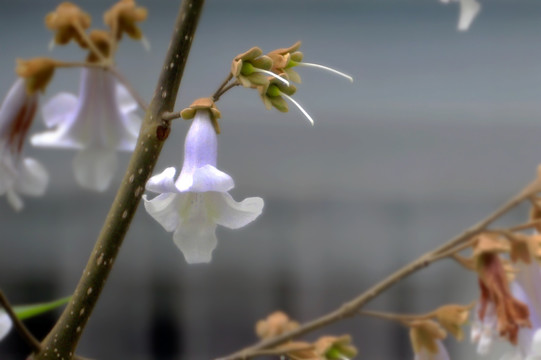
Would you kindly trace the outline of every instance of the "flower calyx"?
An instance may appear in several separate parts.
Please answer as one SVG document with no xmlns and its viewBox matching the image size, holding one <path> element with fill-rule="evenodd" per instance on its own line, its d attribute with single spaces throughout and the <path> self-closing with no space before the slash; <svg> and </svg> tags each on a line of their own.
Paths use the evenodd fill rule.
<svg viewBox="0 0 541 360">
<path fill-rule="evenodd" d="M 133 39 L 138 40 L 143 40 L 143 33 L 136 23 L 146 20 L 148 13 L 146 8 L 137 6 L 134 0 L 121 0 L 113 5 L 104 15 L 104 21 L 106 25 L 110 27 L 114 36 L 118 40 L 122 39 L 122 34 L 125 33 Z"/>
<path fill-rule="evenodd" d="M 292 68 L 299 66 L 316 68 L 324 70 L 348 79 L 352 83 L 353 79 L 351 76 L 330 67 L 318 64 L 305 62 L 303 60 L 303 53 L 297 50 L 301 47 L 301 42 L 299 41 L 289 47 L 273 50 L 267 54 L 273 61 L 273 66 L 271 70 L 276 73 L 285 73 L 292 82 L 301 83 L 301 76 Z"/>
<path fill-rule="evenodd" d="M 290 80 L 297 83 L 301 83 L 301 79 L 299 74 L 293 70 L 293 67 L 299 64 L 303 59 L 303 53 L 298 50 L 302 44 L 301 41 L 297 41 L 296 43 L 289 47 L 276 49 L 268 53 L 267 56 L 272 59 L 273 64 L 272 71 L 278 74 L 286 73 Z"/>
<path fill-rule="evenodd" d="M 199 98 L 194 101 L 189 107 L 184 109 L 180 112 L 181 116 L 184 120 L 189 120 L 193 119 L 197 111 L 207 109 L 211 114 L 210 118 L 213 126 L 215 130 L 216 134 L 220 134 L 221 130 L 218 121 L 221 117 L 221 114 L 216 105 L 214 101 L 210 98 Z"/>
<path fill-rule="evenodd" d="M 294 85 L 287 86 L 275 79 L 269 78 L 267 86 L 262 86 L 258 88 L 261 98 L 264 104 L 266 109 L 269 110 L 273 107 L 282 112 L 288 112 L 289 108 L 287 103 L 284 98 L 285 94 L 287 99 L 294 94 L 297 90 Z"/>
<path fill-rule="evenodd" d="M 86 49 L 87 45 L 81 34 L 83 32 L 91 26 L 91 16 L 85 12 L 76 5 L 69 2 L 64 2 L 59 4 L 56 10 L 46 15 L 45 20 L 45 24 L 47 28 L 55 32 L 55 35 L 53 41 L 55 44 L 64 45 L 73 39 L 82 47 Z"/>
<path fill-rule="evenodd" d="M 255 330 L 258 337 L 264 339 L 271 338 L 290 331 L 295 329 L 299 327 L 299 323 L 290 319 L 287 314 L 281 311 L 275 311 L 269 315 L 263 320 L 259 320 L 256 324 Z"/>
<path fill-rule="evenodd" d="M 409 323 L 410 331 L 410 339 L 415 355 L 428 354 L 425 358 L 431 358 L 435 355 L 440 353 L 445 350 L 442 345 L 441 340 L 445 339 L 447 335 L 446 331 L 437 323 L 432 320 L 416 320 Z"/>
<path fill-rule="evenodd" d="M 328 360 L 345 360 L 354 358 L 358 354 L 358 350 L 356 348 L 352 343 L 351 335 L 343 335 L 338 337 L 332 336 L 324 336 L 319 338 L 314 344 L 314 351 L 320 358 Z"/>
<path fill-rule="evenodd" d="M 53 59 L 44 57 L 37 57 L 29 60 L 19 59 L 16 60 L 16 67 L 15 71 L 17 75 L 25 79 L 26 90 L 29 94 L 33 94 L 39 91 L 44 92 L 54 73 L 55 68 L 57 64 L 57 61 Z"/>
<path fill-rule="evenodd" d="M 231 74 L 239 81 L 241 85 L 248 88 L 252 88 L 260 86 L 265 86 L 269 83 L 268 76 L 277 76 L 272 72 L 270 71 L 273 65 L 271 58 L 263 54 L 262 50 L 258 47 L 253 47 L 247 51 L 236 56 L 233 60 L 231 66 Z"/>
<path fill-rule="evenodd" d="M 474 307 L 474 303 L 468 305 L 464 305 L 452 304 L 444 305 L 435 310 L 434 313 L 435 317 L 439 323 L 443 328 L 454 336 L 459 341 L 463 339 L 464 335 L 461 326 L 467 323 L 469 315 L 469 311 Z"/>
</svg>

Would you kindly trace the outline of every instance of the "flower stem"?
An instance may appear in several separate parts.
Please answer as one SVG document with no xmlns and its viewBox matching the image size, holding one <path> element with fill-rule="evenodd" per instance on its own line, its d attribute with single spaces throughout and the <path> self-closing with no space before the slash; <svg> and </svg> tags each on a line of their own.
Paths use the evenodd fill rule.
<svg viewBox="0 0 541 360">
<path fill-rule="evenodd" d="M 229 73 L 225 80 L 222 83 L 211 97 L 213 101 L 217 101 L 217 100 L 222 93 L 222 91 L 228 84 L 233 77 L 232 73 Z"/>
<path fill-rule="evenodd" d="M 227 356 L 220 358 L 220 360 L 235 360 L 250 357 L 252 352 L 256 352 L 263 349 L 269 349 L 288 341 L 322 328 L 330 324 L 335 323 L 343 319 L 357 314 L 364 305 L 404 278 L 429 265 L 433 262 L 442 259 L 438 255 L 446 252 L 459 246 L 484 230 L 497 219 L 515 207 L 523 201 L 541 190 L 541 181 L 537 177 L 533 182 L 529 184 L 516 195 L 510 199 L 499 208 L 481 221 L 448 241 L 434 250 L 423 255 L 412 262 L 391 274 L 356 297 L 338 308 L 320 317 L 306 323 L 295 329 L 272 338 L 266 339 L 248 347 Z"/>
<path fill-rule="evenodd" d="M 217 102 L 223 94 L 224 94 L 231 89 L 237 86 L 241 85 L 240 82 L 236 81 L 222 88 L 221 91 L 220 91 L 213 95 L 212 99 L 213 97 L 214 102 Z"/>
<path fill-rule="evenodd" d="M 167 53 L 153 98 L 148 108 L 140 131 L 138 140 L 123 180 L 100 233 L 82 276 L 73 294 L 72 298 L 54 327 L 41 344 L 41 351 L 29 358 L 36 360 L 72 359 L 79 340 L 104 287 L 124 238 L 143 194 L 146 181 L 150 177 L 167 136 L 170 130 L 169 123 L 162 120 L 162 113 L 172 111 L 177 95 L 184 69 L 203 5 L 205 0 L 182 0 L 175 25 L 170 47 Z M 56 348 L 56 352 L 46 350 Z M 175 66 L 168 66 L 173 62 Z"/>
</svg>

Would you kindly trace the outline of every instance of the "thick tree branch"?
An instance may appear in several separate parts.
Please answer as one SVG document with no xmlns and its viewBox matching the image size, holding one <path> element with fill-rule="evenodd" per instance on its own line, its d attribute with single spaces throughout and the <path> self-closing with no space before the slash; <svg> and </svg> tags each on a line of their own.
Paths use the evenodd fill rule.
<svg viewBox="0 0 541 360">
<path fill-rule="evenodd" d="M 71 300 L 55 326 L 42 343 L 41 350 L 33 359 L 45 360 L 72 359 L 78 342 L 85 326 L 96 304 L 117 256 L 120 247 L 143 194 L 146 182 L 153 170 L 164 143 L 169 133 L 169 122 L 162 121 L 162 113 L 172 111 L 177 95 L 179 86 L 203 5 L 204 0 L 182 0 L 170 44 L 153 98 L 147 110 L 135 149 L 124 177 L 84 271 Z"/>
</svg>

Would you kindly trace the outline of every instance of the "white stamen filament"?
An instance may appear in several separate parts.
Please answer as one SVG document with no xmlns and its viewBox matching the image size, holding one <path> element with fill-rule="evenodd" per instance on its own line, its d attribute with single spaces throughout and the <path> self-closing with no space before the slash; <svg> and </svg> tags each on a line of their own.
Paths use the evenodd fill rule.
<svg viewBox="0 0 541 360">
<path fill-rule="evenodd" d="M 275 78 L 283 83 L 287 86 L 289 87 L 290 85 L 289 81 L 274 73 L 270 71 L 262 69 L 256 68 L 254 68 L 254 71 L 257 72 L 263 73 L 271 76 Z"/>
<path fill-rule="evenodd" d="M 146 50 L 148 53 L 151 49 L 150 42 L 148 40 L 145 36 L 141 36 L 143 37 L 140 39 L 142 45 L 145 51 Z"/>
<path fill-rule="evenodd" d="M 54 38 L 52 38 L 48 45 L 48 50 L 51 51 L 53 50 L 55 46 L 55 42 Z"/>
<path fill-rule="evenodd" d="M 353 77 L 350 76 L 346 74 L 332 68 L 318 64 L 302 62 L 298 63 L 298 66 L 302 66 L 313 67 L 321 69 L 326 70 L 333 73 L 343 77 L 347 79 L 351 82 L 353 82 Z"/>
<path fill-rule="evenodd" d="M 281 95 L 288 99 L 290 101 L 295 105 L 298 107 L 298 108 L 305 116 L 310 122 L 312 126 L 314 125 L 314 121 L 311 117 L 304 109 L 300 104 L 287 94 L 281 93 Z"/>
</svg>

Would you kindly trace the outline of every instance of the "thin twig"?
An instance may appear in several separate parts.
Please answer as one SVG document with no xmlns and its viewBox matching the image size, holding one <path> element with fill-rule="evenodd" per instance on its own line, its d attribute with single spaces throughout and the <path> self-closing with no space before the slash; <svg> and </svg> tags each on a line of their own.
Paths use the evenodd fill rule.
<svg viewBox="0 0 541 360">
<path fill-rule="evenodd" d="M 214 94 L 212 95 L 211 99 L 216 102 L 218 100 L 220 92 L 229 82 L 233 77 L 232 73 L 229 73 L 225 80 L 222 83 L 218 88 Z"/>
<path fill-rule="evenodd" d="M 16 329 L 24 340 L 25 340 L 32 350 L 32 352 L 39 352 L 41 349 L 41 345 L 39 341 L 34 337 L 26 327 L 22 321 L 18 318 L 4 293 L 0 289 L 0 303 L 7 313 Z"/>
<path fill-rule="evenodd" d="M 433 312 L 425 314 L 399 314 L 376 311 L 366 310 L 364 311 L 359 311 L 359 315 L 373 317 L 393 321 L 398 322 L 402 324 L 407 326 L 411 321 L 418 320 L 426 320 L 431 318 L 435 316 Z"/>
<path fill-rule="evenodd" d="M 52 330 L 42 342 L 42 350 L 31 358 L 35 360 L 45 360 L 72 359 L 79 340 L 104 287 L 113 265 L 116 261 L 117 255 L 143 194 L 146 181 L 151 175 L 170 129 L 161 118 L 161 113 L 173 111 L 181 80 L 204 1 L 205 0 L 183 0 L 180 6 L 171 41 L 154 94 L 143 121 L 135 149 L 121 184 L 82 275 L 70 301 Z M 44 351 L 48 348 L 55 348 L 58 352 Z M 173 62 L 175 67 L 168 66 Z"/>
<path fill-rule="evenodd" d="M 220 91 L 216 93 L 213 97 L 214 102 L 217 102 L 223 94 L 224 94 L 231 89 L 237 86 L 241 85 L 240 82 L 236 81 L 236 82 L 230 84 L 226 86 Z"/>
<path fill-rule="evenodd" d="M 233 360 L 248 356 L 255 351 L 272 348 L 285 342 L 301 336 L 356 314 L 367 303 L 396 283 L 402 279 L 440 259 L 438 255 L 455 248 L 479 233 L 484 231 L 488 226 L 504 214 L 515 207 L 524 200 L 541 190 L 541 181 L 536 179 L 494 212 L 478 223 L 448 241 L 434 250 L 421 256 L 409 264 L 396 271 L 355 298 L 336 309 L 320 317 L 306 323 L 295 329 L 272 338 L 263 340 L 255 344 L 227 356 L 220 358 L 222 360 Z"/>
<path fill-rule="evenodd" d="M 514 232 L 529 229 L 534 227 L 541 226 L 541 220 L 536 220 L 534 221 L 533 221 L 517 225 L 509 228 L 508 230 L 512 232 Z"/>
<path fill-rule="evenodd" d="M 166 121 L 170 121 L 176 119 L 181 118 L 181 112 L 179 111 L 175 111 L 177 112 L 164 112 L 162 115 L 162 119 Z"/>
</svg>

